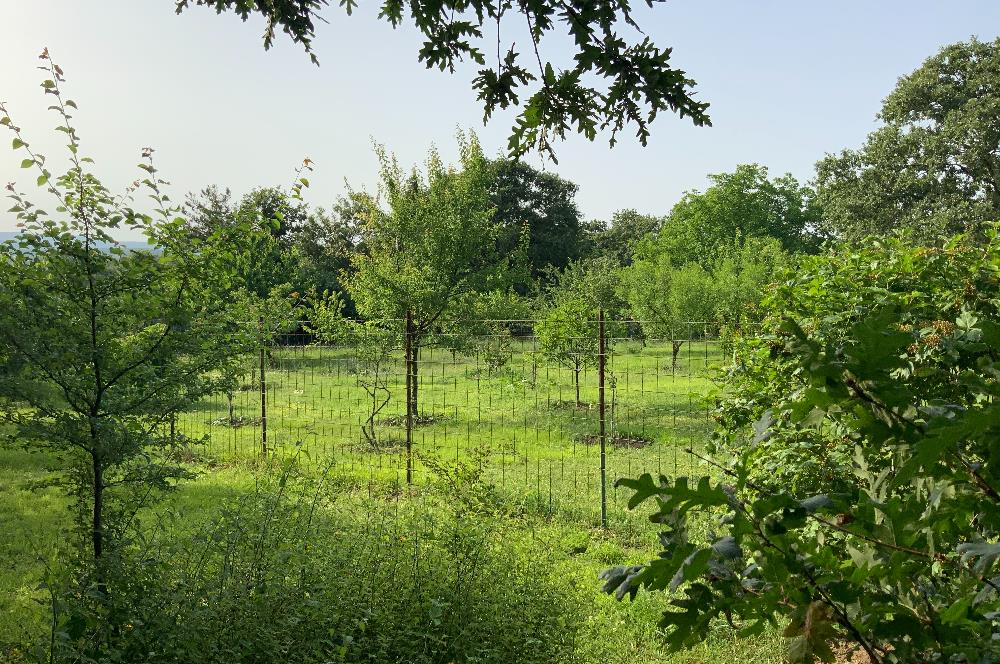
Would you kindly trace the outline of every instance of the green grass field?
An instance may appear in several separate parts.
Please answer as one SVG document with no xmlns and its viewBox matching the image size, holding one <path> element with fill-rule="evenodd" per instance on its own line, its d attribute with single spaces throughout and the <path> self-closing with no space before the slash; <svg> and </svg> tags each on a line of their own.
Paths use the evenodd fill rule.
<svg viewBox="0 0 1000 664">
<path fill-rule="evenodd" d="M 598 379 L 594 361 L 581 373 L 579 405 L 572 370 L 544 359 L 530 341 L 514 342 L 508 363 L 491 371 L 482 353 L 455 354 L 443 348 L 424 348 L 419 361 L 419 424 L 413 428 L 413 481 L 419 485 L 433 480 L 424 460 L 457 461 L 476 449 L 489 449 L 492 481 L 503 491 L 551 504 L 552 511 L 571 510 L 579 517 L 600 515 L 600 473 Z M 270 453 L 282 456 L 301 450 L 304 461 L 316 467 L 335 464 L 335 473 L 364 483 L 405 482 L 405 375 L 401 356 L 392 357 L 385 375 L 389 401 L 376 417 L 377 445 L 362 436 L 362 426 L 369 413 L 370 397 L 360 385 L 354 350 L 306 346 L 273 348 L 265 367 L 267 406 L 267 444 Z M 682 476 L 701 466 L 684 449 L 703 446 L 711 424 L 703 397 L 711 389 L 710 368 L 722 359 L 716 342 L 695 341 L 684 344 L 675 367 L 669 344 L 618 343 L 609 357 L 606 386 L 607 471 L 610 511 L 621 515 L 626 497 L 613 488 L 614 480 L 647 472 Z M 209 437 L 208 454 L 221 459 L 254 458 L 262 453 L 259 375 L 253 363 L 233 398 L 232 420 L 225 395 L 207 400 L 177 423 L 177 430 L 192 438 Z"/>
<path fill-rule="evenodd" d="M 378 442 L 375 446 L 360 433 L 369 406 L 351 350 L 301 346 L 274 347 L 266 364 L 268 463 L 261 461 L 260 395 L 257 368 L 250 370 L 233 396 L 232 415 L 226 394 L 207 400 L 175 422 L 177 434 L 208 441 L 182 453 L 200 477 L 184 483 L 146 514 L 150 522 L 159 512 L 183 515 L 169 523 L 180 538 L 238 495 L 251 489 L 277 460 L 294 455 L 307 474 L 325 473 L 338 484 L 337 510 L 354 513 L 426 508 L 432 519 L 435 492 L 442 483 L 464 477 L 455 464 L 480 460 L 473 487 L 499 500 L 519 539 L 557 553 L 560 572 L 590 606 L 579 647 L 580 662 L 778 662 L 782 643 L 776 632 L 753 642 L 738 640 L 727 626 L 696 650 L 668 657 L 657 639 L 655 622 L 667 598 L 643 594 L 635 603 L 620 603 L 598 593 L 597 572 L 610 565 L 645 561 L 655 554 L 655 531 L 642 514 L 625 510 L 627 495 L 610 486 L 616 478 L 648 472 L 679 475 L 711 472 L 684 449 L 703 446 L 711 426 L 702 396 L 711 389 L 710 368 L 722 360 L 717 343 L 689 342 L 674 365 L 669 345 L 618 343 L 609 362 L 606 418 L 609 529 L 600 528 L 600 457 L 598 444 L 597 377 L 593 366 L 582 373 L 579 407 L 571 370 L 542 361 L 528 341 L 515 344 L 508 362 L 490 372 L 481 353 L 454 354 L 436 347 L 421 352 L 419 393 L 421 424 L 413 430 L 414 487 L 405 487 L 404 377 L 401 358 L 393 358 L 388 383 L 390 402 L 376 417 Z M 0 450 L 0 511 L 6 536 L 0 546 L 0 644 L 21 644 L 38 638 L 46 632 L 45 594 L 36 587 L 72 539 L 68 501 L 58 488 L 43 487 L 52 458 L 17 450 Z"/>
</svg>

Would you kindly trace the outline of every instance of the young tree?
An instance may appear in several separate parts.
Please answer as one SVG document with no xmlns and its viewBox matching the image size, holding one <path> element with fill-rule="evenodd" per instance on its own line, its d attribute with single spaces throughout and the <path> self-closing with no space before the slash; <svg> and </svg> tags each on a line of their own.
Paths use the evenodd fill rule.
<svg viewBox="0 0 1000 664">
<path fill-rule="evenodd" d="M 656 245 L 649 241 L 640 246 L 636 260 L 622 272 L 621 292 L 633 315 L 638 318 L 647 338 L 670 339 L 672 346 L 672 366 L 676 367 L 679 354 L 685 341 L 701 330 L 701 324 L 715 321 L 718 301 L 716 284 L 710 272 L 697 263 L 676 265 L 669 255 L 656 251 Z"/>
<path fill-rule="evenodd" d="M 579 409 L 584 405 L 581 399 L 580 378 L 583 370 L 596 364 L 598 357 L 598 347 L 599 343 L 593 309 L 583 297 L 567 297 L 551 304 L 535 325 L 535 331 L 542 355 L 551 360 L 568 368 L 573 372 L 576 405 Z"/>
<path fill-rule="evenodd" d="M 419 364 L 416 359 L 424 342 L 447 317 L 469 311 L 474 301 L 486 293 L 510 291 L 513 257 L 498 248 L 502 229 L 495 219 L 489 193 L 492 178 L 491 167 L 475 137 L 459 136 L 460 168 L 448 168 L 433 150 L 425 163 L 425 175 L 415 170 L 405 174 L 393 157 L 380 148 L 381 187 L 388 209 L 379 208 L 375 199 L 369 199 L 364 239 L 368 252 L 352 255 L 353 274 L 346 281 L 347 290 L 363 318 L 373 321 L 401 321 L 411 314 L 413 323 L 411 334 L 415 360 L 409 371 L 414 380 L 413 407 L 418 406 L 416 385 Z"/>
<path fill-rule="evenodd" d="M 386 0 L 379 15 L 396 28 L 409 17 L 425 39 L 417 59 L 428 66 L 454 72 L 457 64 L 467 58 L 481 67 L 472 85 L 484 107 L 484 122 L 499 108 L 522 107 L 508 142 L 513 157 L 535 148 L 554 157 L 552 142 L 575 130 L 593 141 L 598 131 L 610 128 L 612 146 L 619 132 L 632 124 L 641 143 L 646 145 L 650 124 L 659 113 L 674 112 L 700 126 L 711 124 L 706 112 L 709 104 L 694 100 L 693 81 L 669 63 L 671 49 L 660 49 L 647 37 L 632 44 L 620 35 L 626 25 L 641 31 L 632 14 L 631 5 L 624 0 L 601 0 L 584 5 L 552 0 L 486 2 L 481 0 L 470 3 L 438 0 L 419 0 L 405 5 L 401 0 Z M 269 49 L 279 28 L 303 46 L 316 63 L 311 46 L 320 12 L 329 5 L 328 0 L 249 2 L 245 0 L 174 0 L 178 14 L 193 4 L 236 13 L 244 20 L 259 13 L 267 23 L 263 44 Z M 541 41 L 560 24 L 573 39 L 572 62 L 565 65 L 542 61 Z M 500 38 L 528 25 L 531 46 L 526 55 L 518 52 L 512 40 L 509 47 Z M 341 5 L 350 15 L 357 6 L 356 0 L 345 0 Z"/>
<path fill-rule="evenodd" d="M 44 51 L 41 56 L 48 77 L 42 85 L 61 121 L 59 129 L 67 136 L 71 166 L 65 174 L 54 178 L 44 157 L 32 148 L 6 109 L 0 104 L 0 123 L 13 133 L 13 147 L 23 155 L 22 167 L 52 199 L 56 207 L 52 214 L 32 202 L 14 183 L 6 185 L 21 232 L 0 246 L 0 354 L 13 357 L 22 369 L 9 392 L 18 402 L 3 415 L 15 428 L 14 441 L 28 446 L 52 450 L 65 465 L 67 482 L 78 502 L 81 529 L 85 531 L 98 589 L 103 592 L 129 514 L 140 507 L 152 491 L 170 486 L 171 480 L 186 474 L 159 452 L 170 440 L 163 427 L 173 415 L 219 387 L 223 370 L 245 345 L 227 315 L 226 257 L 212 241 L 189 238 L 160 186 L 164 184 L 153 165 L 150 148 L 143 149 L 145 177 L 123 196 L 113 196 L 90 171 L 91 160 L 79 153 L 80 140 L 71 120 L 75 102 L 62 96 L 63 73 Z M 123 226 L 144 233 L 150 250 L 128 250 L 110 234 Z M 153 217 L 130 207 L 135 187 L 148 189 L 156 205 Z"/>
<path fill-rule="evenodd" d="M 939 235 L 977 229 L 985 223 L 1000 218 L 1000 39 L 984 42 L 975 39 L 946 46 L 901 80 L 885 100 L 878 118 L 885 124 L 869 135 L 862 148 L 827 156 L 817 164 L 817 191 L 826 230 L 840 237 L 855 241 L 870 234 L 885 234 L 896 228 L 910 229 L 917 239 L 932 239 Z"/>
<path fill-rule="evenodd" d="M 609 321 L 618 316 L 624 307 L 617 294 L 619 287 L 619 268 L 614 260 L 604 257 L 571 262 L 563 271 L 555 273 L 552 286 L 546 292 L 544 316 L 535 324 L 535 331 L 542 354 L 549 359 L 565 366 L 573 372 L 577 406 L 581 408 L 580 377 L 584 369 L 598 362 L 599 344 L 597 318 L 602 309 Z"/>
<path fill-rule="evenodd" d="M 311 311 L 306 329 L 324 343 L 340 345 L 351 348 L 355 355 L 358 384 L 366 392 L 368 399 L 368 415 L 361 427 L 362 434 L 372 448 L 378 449 L 380 444 L 376 423 L 377 416 L 390 402 L 392 395 L 388 385 L 388 380 L 392 362 L 392 352 L 402 349 L 403 341 L 398 326 L 386 326 L 378 321 L 355 321 L 344 316 L 345 303 L 339 294 L 327 292 L 320 295 L 315 293 L 311 298 Z"/>
</svg>

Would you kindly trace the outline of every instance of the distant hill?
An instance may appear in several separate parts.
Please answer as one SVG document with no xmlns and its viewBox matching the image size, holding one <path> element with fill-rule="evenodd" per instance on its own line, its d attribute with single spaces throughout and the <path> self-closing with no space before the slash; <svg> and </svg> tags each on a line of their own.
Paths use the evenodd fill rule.
<svg viewBox="0 0 1000 664">
<path fill-rule="evenodd" d="M 123 246 L 130 249 L 149 249 L 149 244 L 142 240 L 127 240 L 122 242 Z M 19 232 L 16 231 L 0 231 L 0 242 L 15 238 Z"/>
</svg>

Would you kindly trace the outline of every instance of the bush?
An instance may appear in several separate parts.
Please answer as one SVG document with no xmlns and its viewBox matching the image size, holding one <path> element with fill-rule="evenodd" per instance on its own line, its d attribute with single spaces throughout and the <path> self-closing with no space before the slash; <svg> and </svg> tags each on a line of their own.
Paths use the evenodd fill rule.
<svg viewBox="0 0 1000 664">
<path fill-rule="evenodd" d="M 994 623 L 1000 609 L 1000 579 L 994 565 L 1000 557 L 1000 471 L 996 463 L 1000 432 L 1000 236 L 994 228 L 985 244 L 960 235 L 937 247 L 913 247 L 900 238 L 814 260 L 772 298 L 768 338 L 735 370 L 735 390 L 722 398 L 720 439 L 739 456 L 724 482 L 646 476 L 620 483 L 635 490 L 632 507 L 654 496 L 659 506 L 652 519 L 666 525 L 661 557 L 647 566 L 608 569 L 606 590 L 622 597 L 643 588 L 684 592 L 661 620 L 673 648 L 691 646 L 707 636 L 713 619 L 724 616 L 751 635 L 779 619 L 787 620 L 788 658 L 791 662 L 833 661 L 836 643 L 850 640 L 874 662 L 986 662 L 1000 658 Z M 689 533 L 688 517 L 699 512 L 718 518 L 718 532 L 703 542 Z M 816 467 L 791 465 L 819 453 L 826 454 Z M 772 466 L 789 465 L 788 476 L 770 477 Z"/>
<path fill-rule="evenodd" d="M 109 582 L 107 597 L 96 601 L 90 588 L 77 585 L 59 596 L 56 631 L 56 661 L 228 663 L 281 662 L 546 662 L 572 660 L 575 629 L 582 618 L 571 590 L 556 583 L 548 553 L 500 523 L 478 514 L 472 521 L 433 503 L 362 503 L 305 480 L 291 481 L 287 473 L 274 484 L 221 507 L 215 517 L 192 535 L 164 537 L 134 548 L 121 565 L 127 572 Z"/>
</svg>

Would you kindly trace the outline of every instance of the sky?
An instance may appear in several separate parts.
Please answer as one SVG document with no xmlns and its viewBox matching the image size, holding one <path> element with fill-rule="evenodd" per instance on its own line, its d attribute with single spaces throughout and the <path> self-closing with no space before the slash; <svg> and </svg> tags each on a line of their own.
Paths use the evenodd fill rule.
<svg viewBox="0 0 1000 664">
<path fill-rule="evenodd" d="M 48 156 L 55 172 L 65 151 L 41 87 L 38 55 L 45 46 L 66 72 L 65 94 L 80 105 L 76 119 L 84 153 L 96 159 L 96 172 L 114 192 L 137 178 L 140 149 L 150 146 L 175 201 L 211 183 L 231 188 L 237 196 L 256 186 L 288 185 L 303 157 L 316 162 L 306 200 L 328 207 L 347 187 L 372 190 L 378 181 L 373 142 L 384 144 L 404 164 L 420 163 L 433 144 L 449 162 L 457 158 L 456 130 L 475 130 L 488 154 L 503 151 L 514 115 L 498 114 L 486 127 L 470 84 L 475 68 L 466 65 L 453 74 L 427 69 L 416 61 L 421 39 L 413 28 L 395 29 L 376 18 L 377 6 L 366 2 L 350 18 L 335 5 L 326 9 L 314 43 L 320 67 L 283 34 L 270 52 L 262 48 L 263 23 L 197 6 L 175 16 L 173 0 L 0 0 L 0 97 L 35 148 Z M 859 146 L 875 124 L 880 103 L 897 81 L 944 45 L 976 36 L 990 41 L 1000 35 L 1000 0 L 669 0 L 635 12 L 639 23 L 657 45 L 673 47 L 672 62 L 697 81 L 698 98 L 711 104 L 712 127 L 698 127 L 667 113 L 656 119 L 646 148 L 627 133 L 612 150 L 605 134 L 593 142 L 576 136 L 557 146 L 559 165 L 530 160 L 580 185 L 577 203 L 587 219 L 607 219 L 615 210 L 627 208 L 665 215 L 686 190 L 706 188 L 708 174 L 729 171 L 741 163 L 758 162 L 775 175 L 789 172 L 804 182 L 812 179 L 815 162 L 826 153 Z M 13 181 L 30 192 L 35 186 L 6 139 L 0 145 L 0 184 Z M 570 43 L 558 38 L 542 43 L 542 56 L 556 64 L 571 62 Z M 0 211 L 0 232 L 14 230 L 13 214 Z"/>
</svg>

